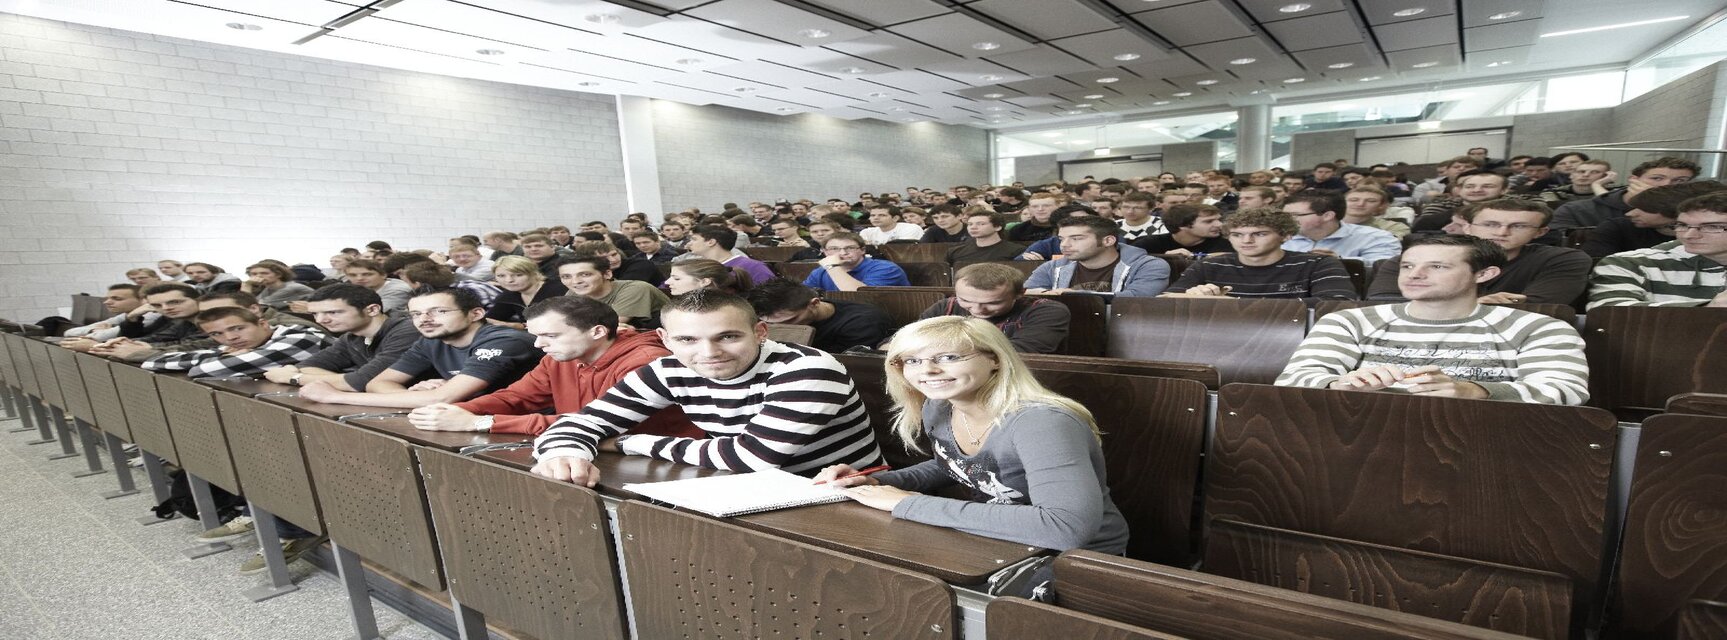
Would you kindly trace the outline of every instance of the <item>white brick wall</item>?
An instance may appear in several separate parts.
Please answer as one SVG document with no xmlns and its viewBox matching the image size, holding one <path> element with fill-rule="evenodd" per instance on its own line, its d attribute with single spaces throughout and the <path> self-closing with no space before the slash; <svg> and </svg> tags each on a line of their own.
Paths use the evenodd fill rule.
<svg viewBox="0 0 1727 640">
<path fill-rule="evenodd" d="M 819 202 L 833 196 L 853 200 L 860 192 L 902 191 L 908 186 L 944 189 L 961 184 L 977 185 L 988 181 L 988 132 L 972 127 L 925 123 L 910 125 L 872 120 L 849 121 L 820 115 L 778 116 L 716 106 L 700 107 L 654 100 L 655 141 L 664 208 L 671 211 L 697 206 L 705 212 L 718 212 L 722 203 L 808 198 Z"/>
<path fill-rule="evenodd" d="M 0 316 L 33 320 L 69 303 L 67 295 L 124 281 L 123 271 L 164 258 L 213 262 L 234 272 L 263 257 L 321 264 L 338 249 L 380 238 L 401 247 L 442 247 L 449 236 L 501 228 L 513 230 L 597 218 L 617 221 L 626 212 L 615 108 L 611 97 L 478 81 L 372 67 L 0 14 Z"/>
</svg>

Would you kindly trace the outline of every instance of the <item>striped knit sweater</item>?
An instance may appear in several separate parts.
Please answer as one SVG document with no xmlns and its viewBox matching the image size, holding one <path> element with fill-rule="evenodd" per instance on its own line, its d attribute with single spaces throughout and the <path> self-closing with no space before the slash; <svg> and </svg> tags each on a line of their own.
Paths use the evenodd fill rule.
<svg viewBox="0 0 1727 640">
<path fill-rule="evenodd" d="M 859 468 L 881 464 L 882 458 L 862 402 L 843 366 L 831 355 L 809 347 L 765 341 L 755 366 L 732 380 L 713 381 L 684 366 L 674 357 L 664 357 L 630 374 L 580 412 L 565 414 L 535 441 L 537 459 L 570 456 L 592 460 L 600 440 L 620 434 L 667 405 L 678 404 L 691 421 L 711 436 L 703 439 L 632 434 L 618 441 L 624 452 L 726 470 L 756 470 L 774 467 L 808 475 L 828 465 L 843 463 Z"/>
<path fill-rule="evenodd" d="M 1675 240 L 1652 247 L 1613 254 L 1601 259 L 1592 272 L 1587 309 L 1609 306 L 1704 306 L 1727 287 L 1727 266 L 1686 250 L 1681 241 Z"/>
<path fill-rule="evenodd" d="M 1466 318 L 1441 321 L 1417 319 L 1407 313 L 1407 303 L 1350 309 L 1328 314 L 1316 322 L 1274 384 L 1324 389 L 1344 373 L 1372 366 L 1391 366 L 1406 370 L 1436 364 L 1448 376 L 1473 382 L 1486 389 L 1491 399 L 1578 406 L 1588 400 L 1588 372 L 1583 340 L 1571 325 L 1547 316 L 1504 307 L 1479 306 Z"/>
</svg>

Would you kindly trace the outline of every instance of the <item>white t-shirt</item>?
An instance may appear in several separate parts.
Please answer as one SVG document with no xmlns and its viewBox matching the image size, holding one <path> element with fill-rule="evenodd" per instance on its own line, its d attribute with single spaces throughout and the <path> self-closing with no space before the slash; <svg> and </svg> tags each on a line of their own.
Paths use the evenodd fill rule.
<svg viewBox="0 0 1727 640">
<path fill-rule="evenodd" d="M 880 245 L 895 240 L 921 240 L 924 230 L 916 225 L 909 223 L 902 222 L 897 224 L 891 230 L 884 232 L 880 228 L 872 226 L 862 230 L 859 235 L 867 245 Z"/>
</svg>

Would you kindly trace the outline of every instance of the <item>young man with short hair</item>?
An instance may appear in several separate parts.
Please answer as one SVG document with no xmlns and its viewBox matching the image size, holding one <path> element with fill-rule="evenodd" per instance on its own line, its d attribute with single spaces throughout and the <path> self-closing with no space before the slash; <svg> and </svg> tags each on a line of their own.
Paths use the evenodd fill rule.
<svg viewBox="0 0 1727 640">
<path fill-rule="evenodd" d="M 1581 337 L 1570 324 L 1542 314 L 1478 304 L 1479 285 L 1498 276 L 1506 258 L 1496 243 L 1469 236 L 1449 235 L 1415 239 L 1401 257 L 1400 285 L 1408 303 L 1347 309 L 1327 314 L 1316 322 L 1276 381 L 1276 385 L 1361 391 L 1385 390 L 1431 396 L 1503 400 L 1558 405 L 1580 405 L 1588 400 L 1588 366 Z"/>
<path fill-rule="evenodd" d="M 189 378 L 235 378 L 256 376 L 276 367 L 296 364 L 309 358 L 327 344 L 327 337 L 321 332 L 290 326 L 274 327 L 250 311 L 234 306 L 200 311 L 192 321 L 220 346 L 213 349 L 167 352 L 146 359 L 140 365 L 144 370 L 160 372 L 185 372 Z"/>
<path fill-rule="evenodd" d="M 592 487 L 601 477 L 591 462 L 601 449 L 735 471 L 777 468 L 807 476 L 836 463 L 864 469 L 882 461 L 862 401 L 844 367 L 830 355 L 814 348 L 769 341 L 766 327 L 746 300 L 711 288 L 680 295 L 665 309 L 661 338 L 674 356 L 659 359 L 627 376 L 579 412 L 564 415 L 535 440 L 536 475 Z M 697 439 L 643 435 L 616 436 L 646 419 L 651 412 L 676 404 L 710 437 Z"/>
<path fill-rule="evenodd" d="M 1352 188 L 1344 194 L 1345 208 L 1343 219 L 1345 223 L 1375 228 L 1387 232 L 1400 239 L 1408 235 L 1411 231 L 1410 227 L 1404 223 L 1383 218 L 1391 202 L 1390 196 L 1376 185 L 1369 184 Z"/>
<path fill-rule="evenodd" d="M 1411 225 L 1414 232 L 1427 232 L 1441 230 L 1459 209 L 1470 204 L 1499 199 L 1506 196 L 1507 177 L 1488 171 L 1474 170 L 1459 174 L 1453 179 L 1451 194 L 1447 197 L 1438 199 L 1423 207 L 1420 214 Z"/>
<path fill-rule="evenodd" d="M 634 328 L 652 328 L 657 326 L 659 312 L 668 300 L 668 295 L 649 283 L 631 280 L 615 280 L 606 259 L 597 257 L 587 257 L 566 262 L 558 268 L 559 281 L 568 289 L 568 295 L 586 297 L 601 302 L 614 310 L 622 323 Z"/>
<path fill-rule="evenodd" d="M 1029 195 L 1027 207 L 1021 211 L 1022 217 L 1020 222 L 1009 229 L 1004 237 L 1008 240 L 1023 245 L 1028 245 L 1054 234 L 1055 230 L 1050 218 L 1059 205 L 1055 195 L 1048 193 L 1034 193 Z"/>
<path fill-rule="evenodd" d="M 414 292 L 448 288 L 454 288 L 466 290 L 475 295 L 481 302 L 482 306 L 489 310 L 502 292 L 501 288 L 491 283 L 472 280 L 458 280 L 453 272 L 428 260 L 412 262 L 400 271 L 401 278 Z"/>
<path fill-rule="evenodd" d="M 1345 182 L 1336 175 L 1339 167 L 1332 163 L 1321 163 L 1316 164 L 1304 182 L 1304 188 L 1338 191 L 1345 191 L 1349 188 Z"/>
<path fill-rule="evenodd" d="M 1120 245 L 1118 239 L 1119 227 L 1112 222 L 1093 216 L 1075 216 L 1062 221 L 1059 230 L 1063 257 L 1039 266 L 1026 281 L 1027 292 L 1034 293 L 1093 292 L 1126 297 L 1152 297 L 1162 292 L 1169 281 L 1170 267 L 1164 260 L 1147 254 L 1137 247 Z"/>
<path fill-rule="evenodd" d="M 117 284 L 109 286 L 101 303 L 108 312 L 115 315 L 98 322 L 68 329 L 61 336 L 68 339 L 61 342 L 60 346 L 77 351 L 86 351 L 96 343 L 105 341 L 120 336 L 120 324 L 126 320 L 128 313 L 146 304 L 140 294 L 141 288 L 134 284 Z M 143 322 L 147 324 L 154 319 L 147 316 L 154 311 L 146 311 Z"/>
<path fill-rule="evenodd" d="M 816 330 L 808 345 L 832 353 L 839 353 L 856 346 L 876 348 L 890 338 L 898 326 L 890 315 L 873 305 L 856 302 L 821 299 L 815 289 L 784 278 L 778 278 L 756 285 L 744 294 L 763 322 L 812 326 Z"/>
<path fill-rule="evenodd" d="M 188 279 L 183 283 L 196 288 L 196 295 L 220 291 L 231 291 L 240 289 L 241 280 L 237 277 L 212 264 L 199 262 L 185 264 L 184 272 Z"/>
<path fill-rule="evenodd" d="M 529 333 L 535 336 L 535 346 L 546 353 L 537 366 L 524 377 L 504 389 L 460 403 L 436 403 L 413 409 L 408 418 L 417 429 L 438 431 L 470 431 L 540 435 L 564 414 L 576 412 L 603 394 L 626 375 L 668 354 L 657 332 L 638 332 L 619 327 L 616 312 L 599 301 L 577 296 L 560 296 L 535 303 L 525 311 Z M 628 432 L 701 438 L 702 434 L 675 405 L 660 410 Z"/>
<path fill-rule="evenodd" d="M 1727 307 L 1727 193 L 1717 192 L 1687 200 L 1679 205 L 1679 213 L 1673 230 L 1677 239 L 1654 247 L 1611 255 L 1600 260 L 1591 276 L 1588 309 L 1609 306 L 1690 306 Z"/>
<path fill-rule="evenodd" d="M 592 220 L 584 223 L 580 226 L 580 231 L 584 233 L 597 233 L 602 235 L 604 239 L 613 244 L 620 251 L 630 251 L 633 247 L 627 235 L 617 232 L 611 231 L 604 221 Z M 555 273 L 547 277 L 555 278 Z"/>
<path fill-rule="evenodd" d="M 980 210 L 965 215 L 966 227 L 969 240 L 949 250 L 945 257 L 946 262 L 955 269 L 981 262 L 1013 260 L 1023 252 L 1024 245 L 1006 241 L 1002 236 L 1002 230 L 1006 223 L 1003 215 L 994 211 Z"/>
<path fill-rule="evenodd" d="M 556 279 L 557 269 L 567 258 L 560 253 L 558 245 L 547 236 L 539 234 L 529 234 L 521 238 L 520 247 L 523 251 L 523 256 L 535 262 L 542 275 L 549 279 Z"/>
<path fill-rule="evenodd" d="M 1269 209 L 1240 209 L 1222 224 L 1233 252 L 1209 256 L 1187 268 L 1164 295 L 1186 297 L 1280 298 L 1310 298 L 1354 300 L 1359 297 L 1344 266 L 1337 257 L 1319 254 L 1287 251 L 1282 247 L 1289 237 L 1297 233 L 1299 224 L 1288 214 Z"/>
<path fill-rule="evenodd" d="M 1568 184 L 1551 187 L 1540 192 L 1539 199 L 1550 207 L 1557 207 L 1574 200 L 1590 199 L 1611 190 L 1604 186 L 1612 182 L 1613 176 L 1610 163 L 1597 159 L 1580 163 L 1570 172 Z"/>
<path fill-rule="evenodd" d="M 1400 252 L 1401 244 L 1395 236 L 1383 230 L 1342 222 L 1342 212 L 1346 209 L 1342 197 L 1338 193 L 1310 192 L 1289 197 L 1282 206 L 1282 211 L 1294 217 L 1299 225 L 1299 232 L 1285 241 L 1282 248 L 1286 250 L 1334 256 L 1343 259 L 1358 259 L 1370 267 L 1377 261 L 1395 256 Z"/>
<path fill-rule="evenodd" d="M 274 326 L 293 326 L 314 331 L 323 331 L 322 327 L 313 321 L 288 313 L 280 312 L 275 309 L 261 305 L 256 297 L 243 291 L 207 293 L 198 299 L 198 311 L 224 307 L 239 307 L 247 310 Z"/>
<path fill-rule="evenodd" d="M 641 258 L 655 264 L 661 264 L 670 263 L 677 254 L 676 250 L 667 245 L 659 235 L 651 231 L 643 231 L 632 235 L 631 239 L 637 251 L 637 257 Z"/>
<path fill-rule="evenodd" d="M 786 247 L 809 248 L 810 242 L 802 236 L 802 227 L 794 219 L 775 218 L 768 226 L 776 242 L 775 246 Z"/>
<path fill-rule="evenodd" d="M 830 235 L 823 245 L 825 257 L 818 263 L 820 268 L 810 274 L 802 284 L 822 291 L 855 291 L 865 286 L 911 286 L 905 271 L 891 261 L 872 258 L 865 252 L 863 241 L 858 235 L 843 232 Z"/>
<path fill-rule="evenodd" d="M 448 266 L 458 279 L 487 282 L 492 279 L 495 262 L 482 256 L 477 246 L 465 243 L 453 243 L 449 246 L 447 256 Z"/>
<path fill-rule="evenodd" d="M 1460 224 L 1456 232 L 1483 239 L 1498 245 L 1508 258 L 1497 276 L 1481 284 L 1479 302 L 1485 304 L 1530 303 L 1571 304 L 1580 298 L 1586 287 L 1591 264 L 1590 257 L 1577 250 L 1536 243 L 1547 231 L 1552 212 L 1542 203 L 1523 199 L 1503 198 L 1465 207 L 1459 212 Z M 1368 298 L 1374 300 L 1404 300 L 1398 281 L 1401 265 L 1399 260 L 1384 260 L 1376 265 Z"/>
<path fill-rule="evenodd" d="M 354 284 L 334 284 L 318 289 L 308 301 L 309 313 L 330 334 L 336 336 L 333 343 L 298 365 L 287 365 L 265 372 L 265 378 L 273 382 L 301 386 L 317 382 L 326 383 L 340 391 L 363 391 L 371 380 L 388 368 L 422 337 L 405 314 L 387 314 L 383 311 L 381 298 L 372 290 Z"/>
<path fill-rule="evenodd" d="M 1642 163 L 1633 168 L 1627 186 L 1613 189 L 1602 195 L 1591 198 L 1567 202 L 1554 210 L 1552 226 L 1559 233 L 1575 228 L 1593 228 L 1610 219 L 1623 215 L 1632 208 L 1626 199 L 1652 187 L 1688 182 L 1700 173 L 1700 167 L 1695 162 L 1677 157 L 1665 157 Z"/>
<path fill-rule="evenodd" d="M 686 246 L 689 240 L 689 226 L 680 221 L 673 220 L 663 223 L 659 228 L 662 243 L 676 253 L 686 252 Z"/>
<path fill-rule="evenodd" d="M 455 402 L 503 387 L 520 378 L 537 363 L 539 352 L 532 347 L 532 338 L 522 331 L 485 323 L 485 310 L 471 293 L 455 288 L 418 294 L 409 300 L 408 315 L 421 337 L 390 366 L 367 383 L 364 392 L 344 392 L 323 381 L 304 384 L 299 396 L 310 401 L 352 405 L 412 408 L 439 402 Z"/>
<path fill-rule="evenodd" d="M 147 304 L 133 309 L 119 325 L 119 337 L 90 346 L 89 353 L 104 357 L 138 362 L 165 351 L 184 351 L 209 348 L 216 345 L 191 320 L 199 311 L 196 288 L 180 283 L 160 283 L 141 290 Z M 146 320 L 146 315 L 152 311 L 156 314 L 152 320 Z"/>
<path fill-rule="evenodd" d="M 488 258 L 494 262 L 508 255 L 524 256 L 524 252 L 518 241 L 519 236 L 513 232 L 505 231 L 491 231 L 482 235 L 482 243 L 486 248 L 491 249 L 493 253 Z"/>
<path fill-rule="evenodd" d="M 1180 204 L 1172 207 L 1163 214 L 1162 223 L 1173 232 L 1145 236 L 1129 243 L 1151 254 L 1172 254 L 1192 257 L 1232 251 L 1231 243 L 1223 235 L 1224 224 L 1221 211 L 1216 206 L 1200 204 Z"/>
<path fill-rule="evenodd" d="M 1266 186 L 1251 186 L 1241 190 L 1238 195 L 1238 209 L 1261 208 L 1276 208 L 1281 205 L 1280 198 L 1273 188 Z"/>
<path fill-rule="evenodd" d="M 184 282 L 188 279 L 183 270 L 183 264 L 179 261 L 168 259 L 158 261 L 157 265 L 157 269 L 161 274 L 163 278 L 169 281 L 180 282 Z"/>
<path fill-rule="evenodd" d="M 964 242 L 968 237 L 965 220 L 960 214 L 960 209 L 952 205 L 942 204 L 930 208 L 930 224 L 921 237 L 920 242 L 925 243 L 951 243 Z"/>
<path fill-rule="evenodd" d="M 686 256 L 705 258 L 719 262 L 730 267 L 741 268 L 748 272 L 754 281 L 761 282 L 775 277 L 772 271 L 763 263 L 747 256 L 732 253 L 737 241 L 736 233 L 726 228 L 714 225 L 699 225 L 692 230 L 687 244 L 689 251 Z"/>
<path fill-rule="evenodd" d="M 825 257 L 823 246 L 827 238 L 843 230 L 839 224 L 827 219 L 819 217 L 810 222 L 806 228 L 808 235 L 805 247 L 792 255 L 787 261 L 793 262 L 818 261 Z"/>
<path fill-rule="evenodd" d="M 920 313 L 920 319 L 944 316 L 976 317 L 989 322 L 1001 329 L 1016 351 L 1023 353 L 1057 353 L 1068 336 L 1071 313 L 1066 305 L 1054 300 L 1023 295 L 1025 275 L 1017 269 L 1000 264 L 973 264 L 959 270 L 955 276 L 955 295 L 934 304 Z"/>
<path fill-rule="evenodd" d="M 902 222 L 902 213 L 899 207 L 889 204 L 878 204 L 868 208 L 868 219 L 870 226 L 858 234 L 866 244 L 873 246 L 881 245 L 896 240 L 920 240 L 925 230 L 916 225 Z"/>
<path fill-rule="evenodd" d="M 349 283 L 366 287 L 378 293 L 381 298 L 385 312 L 400 312 L 406 307 L 413 290 L 400 280 L 387 277 L 383 267 L 377 262 L 369 260 L 353 260 L 345 267 L 344 272 Z"/>
<path fill-rule="evenodd" d="M 605 259 L 609 266 L 613 279 L 621 281 L 639 281 L 657 287 L 664 283 L 664 278 L 656 264 L 644 258 L 625 255 L 610 243 L 602 241 L 583 241 L 575 244 L 572 249 L 572 255 L 565 260 L 595 257 Z"/>
<path fill-rule="evenodd" d="M 1154 197 L 1143 192 L 1135 192 L 1124 196 L 1117 208 L 1120 218 L 1117 222 L 1120 227 L 1122 241 L 1130 243 L 1150 235 L 1167 233 L 1167 229 L 1160 219 L 1151 215 Z"/>
<path fill-rule="evenodd" d="M 1633 207 L 1622 216 L 1610 219 L 1595 228 L 1579 248 L 1591 257 L 1602 258 L 1612 254 L 1648 248 L 1672 241 L 1675 237 L 1671 226 L 1676 223 L 1680 204 L 1693 198 L 1727 189 L 1727 185 L 1711 181 L 1684 182 L 1649 188 L 1627 198 L 1626 203 Z M 1573 175 L 1580 173 L 1582 169 L 1573 169 Z"/>
</svg>

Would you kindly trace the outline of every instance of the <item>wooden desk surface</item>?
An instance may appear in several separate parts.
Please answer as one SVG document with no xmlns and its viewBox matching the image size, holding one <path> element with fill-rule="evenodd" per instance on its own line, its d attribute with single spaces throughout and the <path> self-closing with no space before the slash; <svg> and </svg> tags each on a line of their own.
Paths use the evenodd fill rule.
<svg viewBox="0 0 1727 640">
<path fill-rule="evenodd" d="M 290 408 L 296 411 L 332 420 L 339 420 L 344 416 L 350 416 L 362 414 L 405 414 L 410 410 L 400 408 L 321 403 L 302 399 L 296 395 L 283 395 L 279 396 L 264 396 L 261 400 Z"/>
<path fill-rule="evenodd" d="M 852 502 L 844 502 L 768 512 L 724 519 L 729 522 L 812 545 L 926 573 L 957 585 L 977 585 L 1004 567 L 1044 553 L 1042 549 L 907 521 L 896 521 L 891 514 Z M 620 488 L 627 483 L 664 481 L 715 475 L 727 472 L 643 457 L 602 453 L 595 463 L 601 471 L 601 482 L 595 488 L 605 495 L 628 499 L 638 496 Z M 475 457 L 522 469 L 534 466 L 530 449 L 483 452 Z"/>
<path fill-rule="evenodd" d="M 199 379 L 198 383 L 224 391 L 250 397 L 268 393 L 297 393 L 298 387 L 293 385 L 273 383 L 268 381 L 243 378 L 225 378 L 221 379 Z"/>
<path fill-rule="evenodd" d="M 470 446 L 532 441 L 533 437 L 522 434 L 494 434 L 487 432 L 457 432 L 420 430 L 410 424 L 406 416 L 393 416 L 353 419 L 345 423 L 395 437 L 420 446 L 454 452 Z"/>
</svg>

